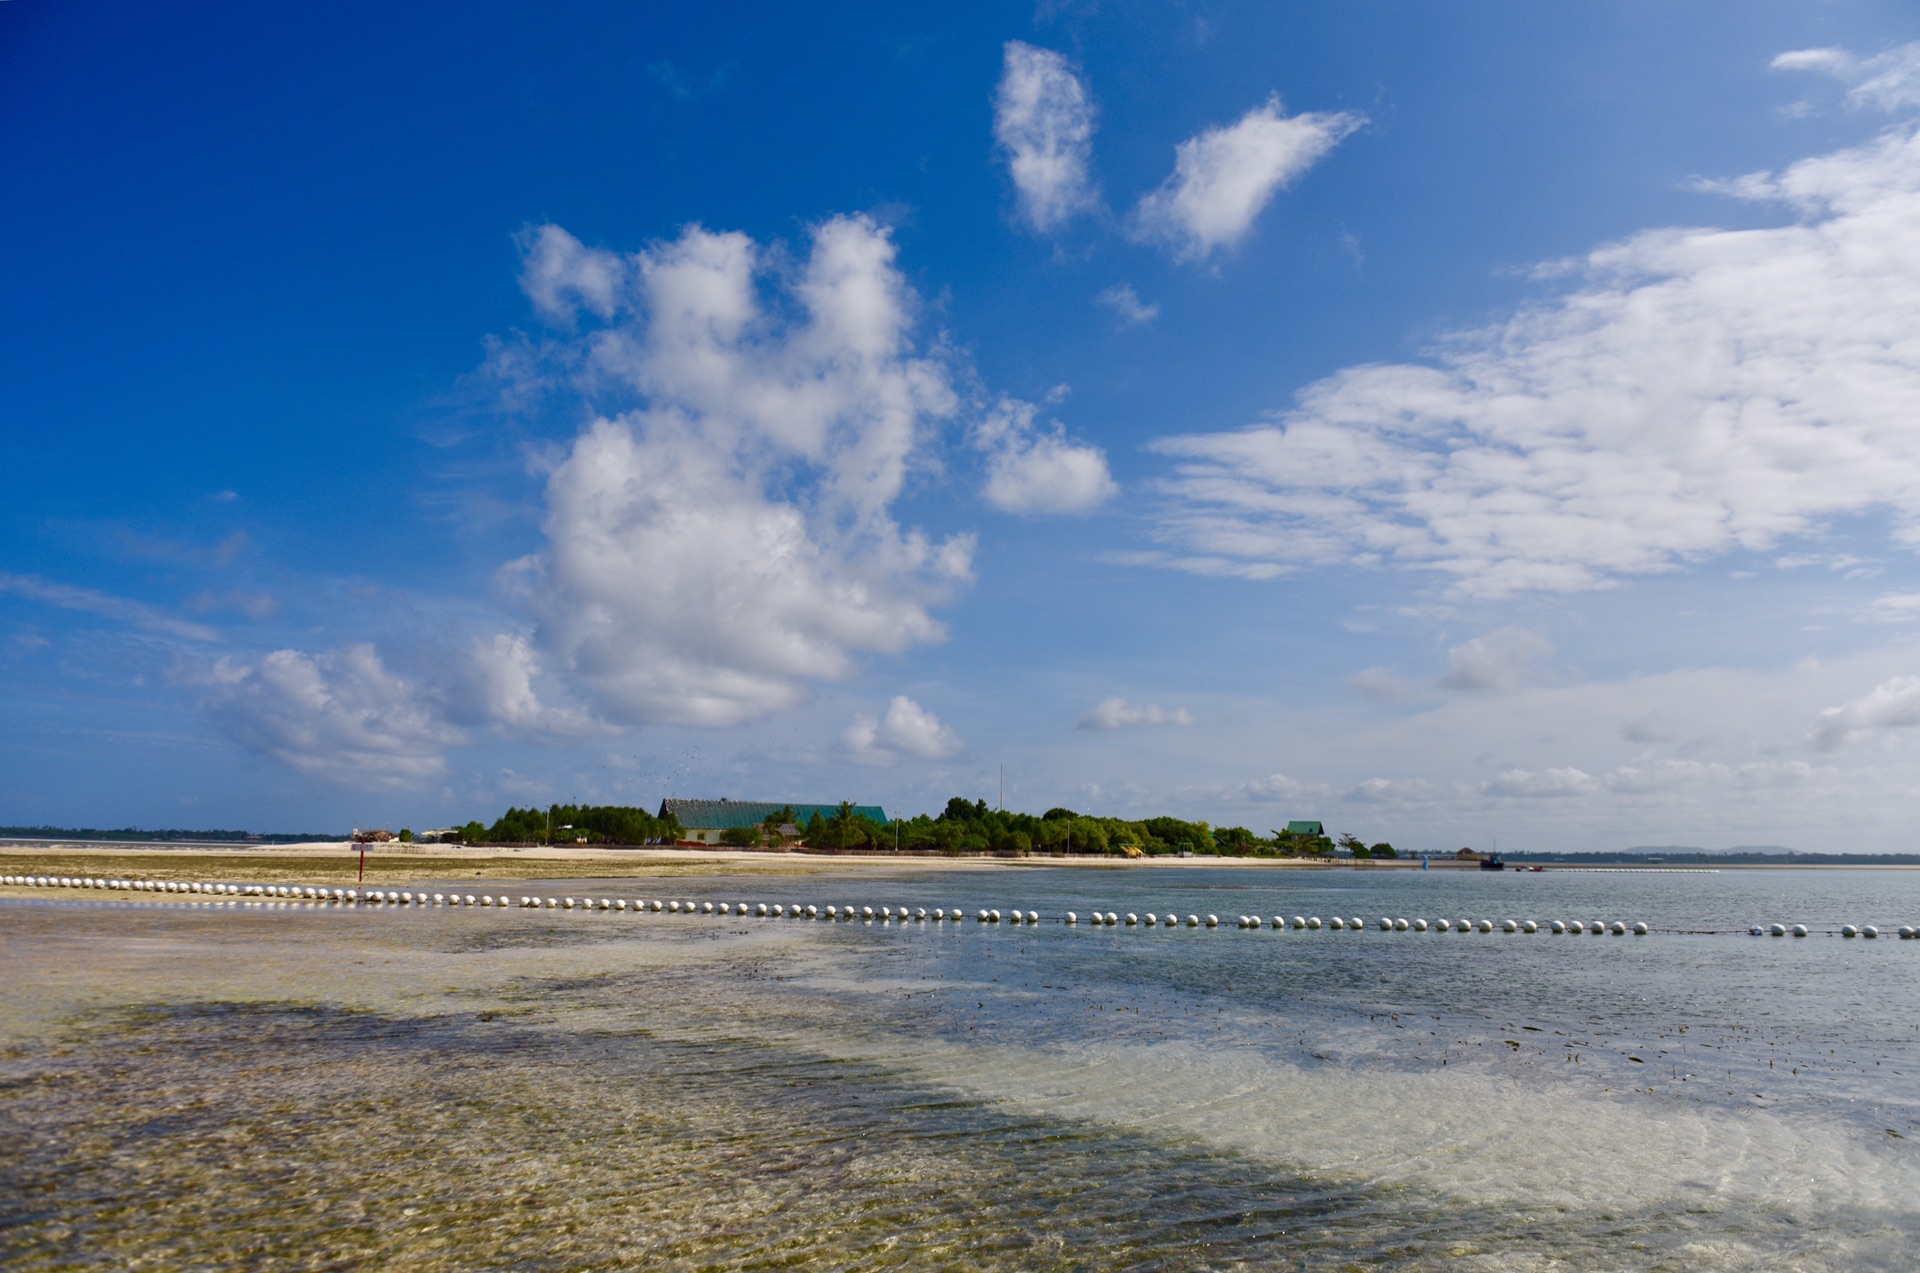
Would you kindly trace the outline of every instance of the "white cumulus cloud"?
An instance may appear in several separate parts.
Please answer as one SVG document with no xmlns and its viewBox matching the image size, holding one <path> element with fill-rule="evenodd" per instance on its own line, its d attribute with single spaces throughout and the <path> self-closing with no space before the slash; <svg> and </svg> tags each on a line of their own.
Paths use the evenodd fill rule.
<svg viewBox="0 0 1920 1273">
<path fill-rule="evenodd" d="M 1438 681 L 1443 688 L 1488 692 L 1510 692 L 1523 686 L 1536 664 L 1554 653 L 1554 646 L 1544 637 L 1527 629 L 1507 627 L 1451 648 L 1448 653 L 1448 672 Z"/>
<path fill-rule="evenodd" d="M 462 734 L 446 721 L 434 696 L 414 682 L 387 669 L 372 645 L 355 644 L 313 655 L 290 649 L 277 650 L 252 663 L 221 659 L 197 675 L 212 719 L 242 744 L 276 758 L 299 773 L 345 785 L 410 787 L 446 773 L 445 749 L 462 741 Z"/>
<path fill-rule="evenodd" d="M 986 454 L 986 482 L 982 494 L 989 504 L 1004 511 L 1024 514 L 1083 513 L 1096 508 L 1118 492 L 1102 448 L 1068 439 L 1062 427 L 1040 423 L 1035 405 L 1015 400 L 1003 400 L 974 428 L 974 445 Z"/>
<path fill-rule="evenodd" d="M 1725 186 L 1739 196 L 1785 204 L 1796 219 L 1771 229 L 1654 229 L 1590 252 L 1569 289 L 1493 327 L 1452 336 L 1428 363 L 1357 365 L 1310 386 L 1274 421 L 1238 431 L 1163 438 L 1155 447 L 1175 461 L 1158 523 L 1168 565 L 1257 576 L 1310 564 L 1381 563 L 1442 571 L 1462 593 L 1495 596 L 1530 589 L 1577 591 L 1741 548 L 1762 550 L 1851 514 L 1889 511 L 1904 543 L 1920 543 L 1920 431 L 1912 427 L 1912 404 L 1920 399 L 1920 140 L 1904 126 L 1871 141 Z"/>
<path fill-rule="evenodd" d="M 525 230 L 520 241 L 523 261 L 520 281 L 523 291 L 545 317 L 568 322 L 577 308 L 584 308 L 603 320 L 612 318 L 625 281 L 626 263 L 612 251 L 587 247 L 560 226 L 549 224 Z"/>
<path fill-rule="evenodd" d="M 1859 737 L 1889 730 L 1920 727 L 1920 676 L 1896 676 L 1879 685 L 1858 699 L 1823 711 L 1808 739 L 1817 750 L 1834 750 Z"/>
<path fill-rule="evenodd" d="M 736 723 L 801 702 L 812 681 L 846 679 L 864 653 L 891 653 L 945 636 L 930 610 L 970 577 L 971 537 L 934 542 L 890 515 L 916 449 L 959 405 L 944 364 L 916 352 L 911 338 L 915 297 L 895 266 L 895 247 L 885 229 L 858 216 L 834 218 L 814 228 L 809 255 L 790 269 L 744 235 L 692 227 L 625 260 L 611 320 L 574 340 L 583 381 L 601 399 L 623 397 L 634 405 L 593 418 L 552 470 L 547 483 L 546 549 L 512 567 L 538 616 L 537 648 L 597 715 L 621 722 Z M 575 275 L 528 267 L 533 280 Z M 543 233 L 530 240 L 536 256 L 550 239 Z M 555 293 L 564 299 L 584 289 L 570 283 Z"/>
<path fill-rule="evenodd" d="M 995 94 L 994 135 L 1006 159 L 1016 192 L 1018 215 L 1035 229 L 1045 232 L 1098 205 L 1099 197 L 1088 168 L 1096 114 L 1084 86 L 1061 54 L 1014 40 L 1005 44 L 1003 73 Z"/>
<path fill-rule="evenodd" d="M 1176 145 L 1175 170 L 1161 187 L 1142 198 L 1134 213 L 1134 232 L 1138 237 L 1168 243 L 1180 259 L 1199 260 L 1242 239 L 1275 195 L 1309 169 L 1367 120 L 1362 114 L 1315 112 L 1287 116 L 1276 95 L 1232 124 L 1211 128 Z"/>
<path fill-rule="evenodd" d="M 494 725 L 504 732 L 521 736 L 579 737 L 596 731 L 596 724 L 580 713 L 550 706 L 542 702 L 534 682 L 543 671 L 540 655 L 525 635 L 499 634 L 489 638 L 477 638 L 469 644 L 458 663 L 453 680 L 455 714 L 466 723 Z"/>
<path fill-rule="evenodd" d="M 852 758 L 863 764 L 884 765 L 901 756 L 930 760 L 946 759 L 958 754 L 964 745 L 955 732 L 932 713 L 907 696 L 898 695 L 891 700 L 886 711 L 878 717 L 863 713 L 857 714 L 843 735 L 843 742 Z"/>
<path fill-rule="evenodd" d="M 1077 727 L 1082 730 L 1101 731 L 1139 726 L 1188 725 L 1194 723 L 1191 714 L 1183 707 L 1167 709 L 1155 704 L 1135 705 L 1124 697 L 1116 696 L 1103 700 L 1088 711 L 1080 720 Z"/>
</svg>

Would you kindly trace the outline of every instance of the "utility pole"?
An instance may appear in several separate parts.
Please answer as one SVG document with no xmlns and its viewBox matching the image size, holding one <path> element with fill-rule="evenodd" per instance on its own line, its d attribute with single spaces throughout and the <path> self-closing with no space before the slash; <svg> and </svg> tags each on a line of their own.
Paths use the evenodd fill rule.
<svg viewBox="0 0 1920 1273">
<path fill-rule="evenodd" d="M 1002 761 L 999 766 L 999 793 L 998 802 L 999 810 L 1004 812 L 1004 764 Z"/>
</svg>

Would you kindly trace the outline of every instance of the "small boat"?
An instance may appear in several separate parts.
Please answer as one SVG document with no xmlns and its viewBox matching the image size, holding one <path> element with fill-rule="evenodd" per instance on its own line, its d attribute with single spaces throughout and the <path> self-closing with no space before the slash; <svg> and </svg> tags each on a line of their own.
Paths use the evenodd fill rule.
<svg viewBox="0 0 1920 1273">
<path fill-rule="evenodd" d="M 1497 853 L 1482 858 L 1479 863 L 1479 869 L 1486 871 L 1501 871 L 1506 869 L 1506 865 Z"/>
</svg>

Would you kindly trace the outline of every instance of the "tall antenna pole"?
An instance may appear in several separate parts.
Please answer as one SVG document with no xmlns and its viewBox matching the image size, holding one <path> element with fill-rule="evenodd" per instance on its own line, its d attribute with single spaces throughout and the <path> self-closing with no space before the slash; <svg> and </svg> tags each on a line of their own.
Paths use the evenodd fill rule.
<svg viewBox="0 0 1920 1273">
<path fill-rule="evenodd" d="M 1000 812 L 1005 813 L 1007 809 L 1007 762 L 1003 760 L 1000 764 Z"/>
</svg>

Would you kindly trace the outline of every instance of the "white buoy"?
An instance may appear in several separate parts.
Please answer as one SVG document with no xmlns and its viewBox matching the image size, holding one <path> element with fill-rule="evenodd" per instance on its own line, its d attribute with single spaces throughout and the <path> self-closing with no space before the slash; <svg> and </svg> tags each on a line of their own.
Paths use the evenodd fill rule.
<svg viewBox="0 0 1920 1273">
<path fill-rule="evenodd" d="M 1478 927 L 1479 931 L 1483 933 L 1489 933 L 1495 930 L 1492 920 L 1484 919 L 1479 922 Z"/>
<path fill-rule="evenodd" d="M 1328 921 L 1328 927 L 1333 930 L 1343 930 L 1345 927 L 1345 922 L 1341 917 L 1335 916 Z"/>
<path fill-rule="evenodd" d="M 1206 926 L 1210 928 L 1217 927 L 1219 922 L 1217 915 L 1209 914 L 1206 918 Z"/>
<path fill-rule="evenodd" d="M 1872 925 L 1864 925 L 1860 930 L 1862 938 L 1871 939 L 1877 938 L 1878 934 L 1877 928 Z"/>
<path fill-rule="evenodd" d="M 1522 928 L 1525 933 L 1534 934 L 1539 931 L 1539 926 L 1537 922 L 1529 919 L 1522 924 Z"/>
<path fill-rule="evenodd" d="M 1378 922 L 1378 926 L 1381 931 L 1393 931 L 1393 920 L 1389 917 L 1381 917 Z"/>
<path fill-rule="evenodd" d="M 1786 935 L 1787 929 L 1783 924 L 1775 923 L 1769 929 L 1770 934 L 1775 937 L 1782 937 Z"/>
<path fill-rule="evenodd" d="M 1901 926 L 1898 930 L 1898 935 L 1900 939 L 1911 940 L 1915 938 L 1916 930 L 1913 926 Z"/>
<path fill-rule="evenodd" d="M 1632 930 L 1635 935 L 1643 936 L 1648 935 L 1650 930 L 1648 925 L 1643 921 L 1637 921 L 1632 926 Z"/>
<path fill-rule="evenodd" d="M 1139 916 L 1135 913 L 1129 912 L 1124 917 L 1124 923 L 1128 926 L 1137 926 L 1139 922 Z"/>
<path fill-rule="evenodd" d="M 1797 924 L 1793 926 L 1793 936 L 1800 938 L 1808 936 L 1809 931 L 1806 925 L 1802 924 Z"/>
<path fill-rule="evenodd" d="M 1423 918 L 1416 918 L 1413 922 L 1413 930 L 1423 932 L 1428 930 L 1429 926 L 1428 921 Z"/>
<path fill-rule="evenodd" d="M 1395 918 L 1393 927 L 1398 931 L 1408 931 L 1410 926 L 1408 920 L 1404 918 Z"/>
<path fill-rule="evenodd" d="M 990 921 L 997 923 L 1002 921 L 1002 913 L 997 909 L 991 909 L 988 913 Z"/>
<path fill-rule="evenodd" d="M 1503 932 L 1510 933 L 1517 933 L 1519 925 L 1514 921 L 1509 919 L 1502 921 L 1501 928 Z"/>
<path fill-rule="evenodd" d="M 570 896 L 562 899 L 561 907 L 570 910 L 575 907 L 575 901 Z"/>
<path fill-rule="evenodd" d="M 1841 927 L 1840 934 L 1843 938 L 1851 939 L 1858 935 L 1858 931 L 1854 925 L 1850 924 L 1846 924 Z"/>
<path fill-rule="evenodd" d="M 1625 923 L 1621 921 L 1614 921 L 1611 926 L 1610 930 L 1613 935 L 1625 935 L 1628 931 Z"/>
<path fill-rule="evenodd" d="M 1077 913 L 1069 911 L 1064 915 L 1064 922 L 1068 925 L 1077 925 L 1078 921 Z"/>
<path fill-rule="evenodd" d="M 955 921 L 959 921 L 963 919 L 963 912 L 958 908 L 954 908 L 950 913 L 950 918 Z"/>
<path fill-rule="evenodd" d="M 1149 912 L 1144 917 L 1144 922 L 1146 926 L 1151 927 L 1157 926 L 1158 922 L 1158 917 L 1155 913 Z"/>
<path fill-rule="evenodd" d="M 1308 929 L 1319 930 L 1322 926 L 1322 922 L 1318 916 L 1308 917 L 1305 925 Z"/>
<path fill-rule="evenodd" d="M 1605 922 L 1595 920 L 1590 925 L 1590 931 L 1595 935 L 1605 935 L 1607 930 Z"/>
</svg>

